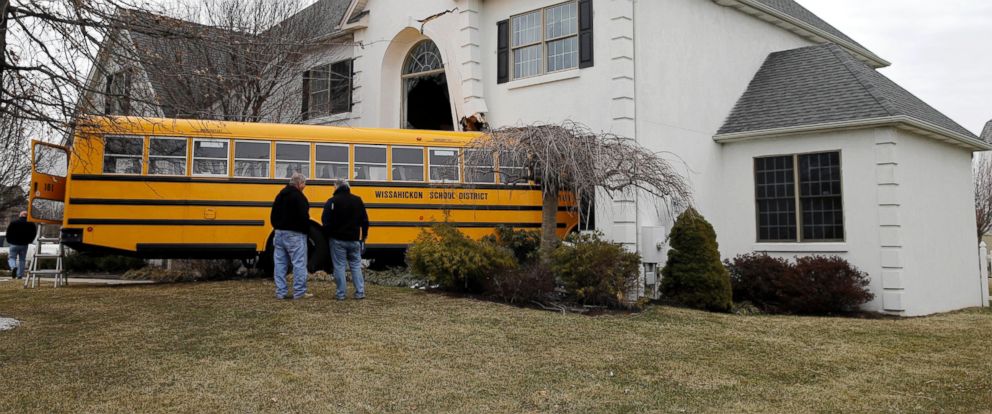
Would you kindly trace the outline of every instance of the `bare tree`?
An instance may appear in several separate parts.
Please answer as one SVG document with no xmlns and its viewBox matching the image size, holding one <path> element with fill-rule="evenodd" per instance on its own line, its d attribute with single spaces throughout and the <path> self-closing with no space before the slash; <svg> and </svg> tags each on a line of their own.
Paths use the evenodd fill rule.
<svg viewBox="0 0 992 414">
<path fill-rule="evenodd" d="M 304 56 L 317 47 L 329 45 L 332 41 L 319 38 L 327 17 L 316 10 L 301 12 L 298 1 L 242 0 L 209 0 L 205 1 L 188 1 L 180 5 L 182 20 L 141 13 L 139 18 L 149 22 L 140 28 L 164 26 L 166 30 L 152 30 L 148 33 L 135 33 L 130 37 L 139 45 L 137 53 L 156 82 L 171 85 L 160 92 L 169 95 L 160 100 L 174 105 L 173 112 L 177 117 L 206 118 L 218 117 L 228 120 L 255 122 L 262 120 L 274 122 L 298 120 L 282 118 L 288 113 L 299 114 Z M 162 32 L 178 33 L 179 39 L 162 38 Z"/>
<path fill-rule="evenodd" d="M 515 176 L 508 171 L 498 171 L 505 180 L 534 179 L 542 188 L 542 247 L 550 247 L 556 243 L 557 214 L 560 196 L 580 198 L 602 191 L 610 197 L 641 192 L 685 205 L 691 205 L 692 196 L 689 184 L 661 154 L 653 152 L 641 146 L 635 140 L 608 133 L 596 133 L 584 125 L 567 121 L 559 125 L 536 125 L 524 127 L 510 127 L 495 129 L 472 142 L 466 156 L 466 165 L 494 165 L 493 156 L 499 157 L 499 165 L 525 165 L 528 170 L 527 177 Z"/>
<path fill-rule="evenodd" d="M 992 231 L 992 157 L 984 154 L 979 154 L 973 168 L 974 177 L 975 207 L 978 240 L 980 241 L 984 235 Z"/>
</svg>

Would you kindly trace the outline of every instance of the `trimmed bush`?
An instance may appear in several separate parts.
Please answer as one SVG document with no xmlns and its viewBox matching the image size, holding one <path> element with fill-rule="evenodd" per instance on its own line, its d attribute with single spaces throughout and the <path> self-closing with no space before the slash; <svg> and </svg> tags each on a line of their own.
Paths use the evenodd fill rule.
<svg viewBox="0 0 992 414">
<path fill-rule="evenodd" d="M 794 307 L 797 313 L 818 314 L 853 311 L 859 306 L 873 299 L 874 295 L 866 288 L 870 282 L 868 275 L 840 257 L 809 256 L 796 258 L 796 270 L 800 276 L 811 288 L 809 294 Z"/>
<path fill-rule="evenodd" d="M 485 236 L 482 241 L 494 244 L 511 250 L 518 263 L 522 264 L 532 262 L 539 258 L 539 251 L 541 240 L 541 236 L 538 231 L 518 230 L 511 227 L 500 225 L 495 230 L 494 234 Z"/>
<path fill-rule="evenodd" d="M 507 303 L 526 303 L 534 301 L 543 301 L 554 292 L 556 286 L 554 274 L 548 267 L 539 261 L 534 261 L 517 268 L 493 275 L 488 279 L 485 288 L 486 295 Z"/>
<path fill-rule="evenodd" d="M 9 255 L 6 253 L 0 253 L 0 270 L 10 270 L 9 267 Z"/>
<path fill-rule="evenodd" d="M 732 294 L 729 273 L 720 260 L 715 231 L 702 215 L 690 208 L 678 216 L 669 236 L 671 245 L 666 264 L 662 271 L 661 291 L 667 299 L 689 307 L 713 311 L 726 312 L 732 308 Z"/>
<path fill-rule="evenodd" d="M 483 291 L 486 284 L 486 279 L 493 275 L 505 272 L 515 267 L 515 261 L 510 251 L 490 243 L 483 243 L 472 240 L 452 226 L 443 223 L 432 226 L 430 230 L 424 230 L 407 250 L 406 255 L 407 263 L 414 274 L 424 277 L 433 285 L 437 285 L 443 289 L 479 293 Z"/>
<path fill-rule="evenodd" d="M 805 285 L 794 267 L 788 260 L 772 257 L 762 253 L 753 253 L 738 256 L 725 262 L 730 274 L 734 302 L 748 302 L 765 312 L 778 313 L 787 312 L 794 306 L 793 302 L 798 298 L 805 297 L 808 293 L 809 287 Z"/>
<path fill-rule="evenodd" d="M 640 256 L 624 249 L 621 245 L 604 240 L 599 233 L 588 235 L 572 235 L 551 253 L 551 268 L 567 290 L 578 302 L 590 305 L 601 305 L 615 307 L 629 307 L 632 301 L 627 296 L 636 282 L 640 264 Z"/>
<path fill-rule="evenodd" d="M 870 280 L 867 274 L 840 257 L 809 256 L 796 258 L 794 263 L 783 259 L 773 258 L 765 254 L 752 253 L 738 256 L 726 263 L 732 277 L 734 300 L 740 302 L 750 302 L 765 312 L 821 315 L 848 312 L 873 299 L 874 295 L 867 289 Z"/>
</svg>

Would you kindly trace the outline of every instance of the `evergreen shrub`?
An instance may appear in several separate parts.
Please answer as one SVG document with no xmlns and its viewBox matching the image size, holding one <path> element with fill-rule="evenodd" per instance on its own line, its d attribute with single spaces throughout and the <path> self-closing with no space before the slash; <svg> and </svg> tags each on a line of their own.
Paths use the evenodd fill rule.
<svg viewBox="0 0 992 414">
<path fill-rule="evenodd" d="M 671 249 L 662 272 L 661 290 L 665 298 L 688 307 L 712 311 L 727 312 L 732 308 L 732 290 L 728 271 L 721 263 L 715 231 L 702 215 L 690 208 L 678 216 L 669 236 Z"/>
<path fill-rule="evenodd" d="M 514 256 L 519 264 L 523 264 L 533 262 L 539 258 L 539 251 L 541 240 L 541 236 L 538 231 L 526 230 L 518 230 L 511 227 L 500 225 L 495 230 L 494 234 L 485 236 L 482 241 L 506 248 L 512 251 Z"/>
<path fill-rule="evenodd" d="M 633 301 L 628 297 L 638 278 L 640 263 L 640 257 L 637 253 L 629 252 L 619 244 L 603 240 L 600 233 L 581 235 L 570 235 L 566 242 L 558 246 L 550 255 L 551 268 L 569 294 L 578 302 L 589 305 L 601 305 L 615 307 L 629 307 Z"/>
<path fill-rule="evenodd" d="M 430 283 L 443 289 L 476 293 L 481 293 L 486 285 L 486 281 L 491 275 L 500 274 L 514 268 L 516 264 L 511 251 L 493 244 L 479 242 L 471 239 L 449 224 L 441 223 L 432 226 L 430 230 L 424 230 L 407 250 L 406 259 L 410 269 L 414 274 L 424 277 Z"/>
</svg>

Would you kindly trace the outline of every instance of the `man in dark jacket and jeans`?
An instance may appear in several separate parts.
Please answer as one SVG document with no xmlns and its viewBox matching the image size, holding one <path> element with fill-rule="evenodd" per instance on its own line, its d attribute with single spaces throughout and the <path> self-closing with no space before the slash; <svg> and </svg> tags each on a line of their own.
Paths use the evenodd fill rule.
<svg viewBox="0 0 992 414">
<path fill-rule="evenodd" d="M 355 299 L 365 299 L 364 281 L 361 266 L 361 255 L 364 249 L 364 244 L 369 232 L 369 221 L 364 203 L 360 197 L 350 194 L 350 184 L 345 180 L 337 180 L 335 193 L 325 204 L 322 216 L 324 234 L 329 237 L 330 251 L 332 258 L 337 289 L 336 296 L 338 300 L 344 300 L 346 296 L 345 266 L 350 267 L 355 288 Z"/>
<path fill-rule="evenodd" d="M 27 211 L 22 211 L 19 215 L 18 219 L 10 223 L 6 231 L 6 241 L 10 245 L 8 260 L 13 278 L 19 279 L 24 277 L 28 247 L 35 239 L 37 235 L 37 226 L 33 223 L 27 222 Z"/>
<path fill-rule="evenodd" d="M 293 300 L 311 296 L 307 292 L 307 236 L 310 227 L 309 216 L 309 202 L 303 192 L 306 185 L 306 178 L 298 173 L 293 173 L 289 184 L 276 196 L 271 211 L 270 220 L 275 230 L 273 242 L 274 248 L 274 277 L 276 288 L 276 299 L 285 299 L 288 291 L 285 278 L 287 271 L 288 262 L 292 262 L 293 272 Z"/>
</svg>

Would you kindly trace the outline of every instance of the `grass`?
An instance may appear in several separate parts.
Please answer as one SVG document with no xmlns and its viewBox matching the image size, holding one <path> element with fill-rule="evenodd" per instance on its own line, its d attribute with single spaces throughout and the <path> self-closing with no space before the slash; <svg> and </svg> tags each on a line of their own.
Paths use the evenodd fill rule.
<svg viewBox="0 0 992 414">
<path fill-rule="evenodd" d="M 22 327 L 0 334 L 0 412 L 715 412 L 977 412 L 992 408 L 992 311 L 970 310 L 925 318 L 894 320 L 722 315 L 656 306 L 641 314 L 592 317 L 551 313 L 400 288 L 370 287 L 367 301 L 332 302 L 332 283 L 312 282 L 315 299 L 299 302 L 274 301 L 271 281 L 233 281 L 213 283 L 22 290 L 17 283 L 0 283 L 0 315 L 21 319 Z"/>
</svg>

